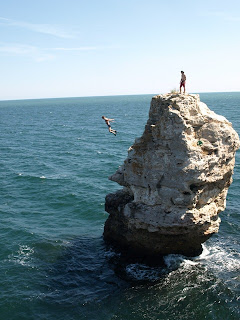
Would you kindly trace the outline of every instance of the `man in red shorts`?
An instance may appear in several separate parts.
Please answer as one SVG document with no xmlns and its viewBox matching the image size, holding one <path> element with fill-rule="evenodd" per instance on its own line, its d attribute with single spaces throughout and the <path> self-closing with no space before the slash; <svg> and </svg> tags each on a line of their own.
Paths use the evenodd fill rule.
<svg viewBox="0 0 240 320">
<path fill-rule="evenodd" d="M 184 73 L 184 71 L 181 71 L 181 75 L 180 88 L 180 93 L 181 95 L 181 90 L 182 86 L 184 89 L 184 93 L 185 95 L 185 90 L 186 76 Z"/>
</svg>

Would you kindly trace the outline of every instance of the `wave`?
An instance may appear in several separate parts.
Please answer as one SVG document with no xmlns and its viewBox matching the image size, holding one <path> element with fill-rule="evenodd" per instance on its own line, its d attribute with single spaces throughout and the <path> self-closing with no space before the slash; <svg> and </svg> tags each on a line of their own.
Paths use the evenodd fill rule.
<svg viewBox="0 0 240 320">
<path fill-rule="evenodd" d="M 126 273 L 129 278 L 136 281 L 148 281 L 152 282 L 156 281 L 160 279 L 165 270 L 159 267 L 151 267 L 144 264 L 138 263 L 134 263 L 126 266 Z"/>
<path fill-rule="evenodd" d="M 9 262 L 15 262 L 13 263 L 19 264 L 23 266 L 32 267 L 32 268 L 34 267 L 33 260 L 34 248 L 29 247 L 31 246 L 23 245 L 19 245 L 19 248 L 16 253 L 13 253 L 7 257 Z"/>
<path fill-rule="evenodd" d="M 239 274 L 240 268 L 240 253 L 231 251 L 229 252 L 220 246 L 216 245 L 208 246 L 203 244 L 203 250 L 202 254 L 196 257 L 190 258 L 182 255 L 176 254 L 171 254 L 164 256 L 165 267 L 154 267 L 141 263 L 130 263 L 125 266 L 125 271 L 127 276 L 130 280 L 141 281 L 147 281 L 154 282 L 161 279 L 164 276 L 174 271 L 179 270 L 188 270 L 193 268 L 198 267 L 202 268 L 209 272 L 220 275 L 220 277 L 223 273 L 225 277 L 230 271 L 233 274 Z M 114 257 L 114 252 L 111 252 L 111 256 Z"/>
<path fill-rule="evenodd" d="M 30 179 L 28 180 L 33 179 L 33 180 L 35 179 L 39 179 L 56 180 L 64 180 L 69 179 L 71 178 L 66 175 L 67 174 L 63 175 L 65 174 L 61 174 L 45 175 L 47 174 L 43 175 L 26 174 L 22 173 L 17 173 L 17 177 L 20 177 L 26 179 Z"/>
<path fill-rule="evenodd" d="M 202 254 L 197 258 L 197 262 L 198 261 L 205 264 L 206 265 L 212 270 L 219 273 L 238 272 L 240 271 L 240 253 L 232 249 L 228 251 L 228 250 L 224 249 L 221 245 L 214 244 L 214 245 L 208 247 L 207 245 L 203 245 L 204 250 Z"/>
</svg>

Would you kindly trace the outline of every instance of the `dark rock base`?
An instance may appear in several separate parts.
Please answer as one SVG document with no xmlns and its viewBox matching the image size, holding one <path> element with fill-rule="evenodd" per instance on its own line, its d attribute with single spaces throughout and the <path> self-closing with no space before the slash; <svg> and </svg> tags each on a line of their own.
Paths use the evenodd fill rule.
<svg viewBox="0 0 240 320">
<path fill-rule="evenodd" d="M 128 203 L 133 201 L 132 197 L 126 191 L 121 190 L 113 194 L 109 194 L 106 198 L 105 210 L 110 213 L 110 214 L 105 224 L 103 237 L 106 242 L 115 246 L 125 253 L 139 258 L 161 260 L 162 255 L 173 254 L 181 254 L 190 257 L 201 255 L 202 249 L 202 243 L 206 241 L 211 235 L 198 234 L 195 230 L 188 231 L 179 229 L 180 232 L 177 234 L 171 231 L 167 234 L 163 234 L 160 232 L 150 232 L 145 229 L 141 229 L 129 226 L 128 222 L 123 213 L 124 206 Z"/>
</svg>

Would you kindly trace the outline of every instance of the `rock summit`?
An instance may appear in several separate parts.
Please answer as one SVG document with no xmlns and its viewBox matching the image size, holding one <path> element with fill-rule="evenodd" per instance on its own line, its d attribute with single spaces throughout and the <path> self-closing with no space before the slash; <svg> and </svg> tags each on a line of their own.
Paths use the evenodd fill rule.
<svg viewBox="0 0 240 320">
<path fill-rule="evenodd" d="M 166 94 L 154 96 L 151 102 L 149 117 L 142 136 L 136 139 L 134 144 L 129 149 L 127 158 L 119 169 L 109 179 L 116 182 L 124 188 L 106 196 L 105 210 L 110 214 L 105 224 L 104 231 L 104 239 L 134 254 L 144 256 L 158 256 L 172 253 L 193 256 L 199 255 L 202 250 L 201 244 L 218 231 L 220 223 L 219 213 L 225 209 L 227 192 L 231 183 L 235 160 L 235 153 L 239 146 L 239 138 L 232 125 L 225 117 L 218 115 L 209 109 L 206 104 L 200 101 L 199 95 Z"/>
</svg>

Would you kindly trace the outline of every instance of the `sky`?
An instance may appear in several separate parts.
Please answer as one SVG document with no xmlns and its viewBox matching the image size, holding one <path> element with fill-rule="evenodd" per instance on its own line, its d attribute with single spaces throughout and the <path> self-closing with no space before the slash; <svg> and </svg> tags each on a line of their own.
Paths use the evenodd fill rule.
<svg viewBox="0 0 240 320">
<path fill-rule="evenodd" d="M 180 1 L 152 0 L 7 0 L 0 0 L 0 100 L 94 96 L 165 93 L 179 87 L 180 71 L 184 71 L 187 77 L 186 88 L 187 92 L 219 92 L 240 91 L 240 0 L 184 0 Z"/>
</svg>

